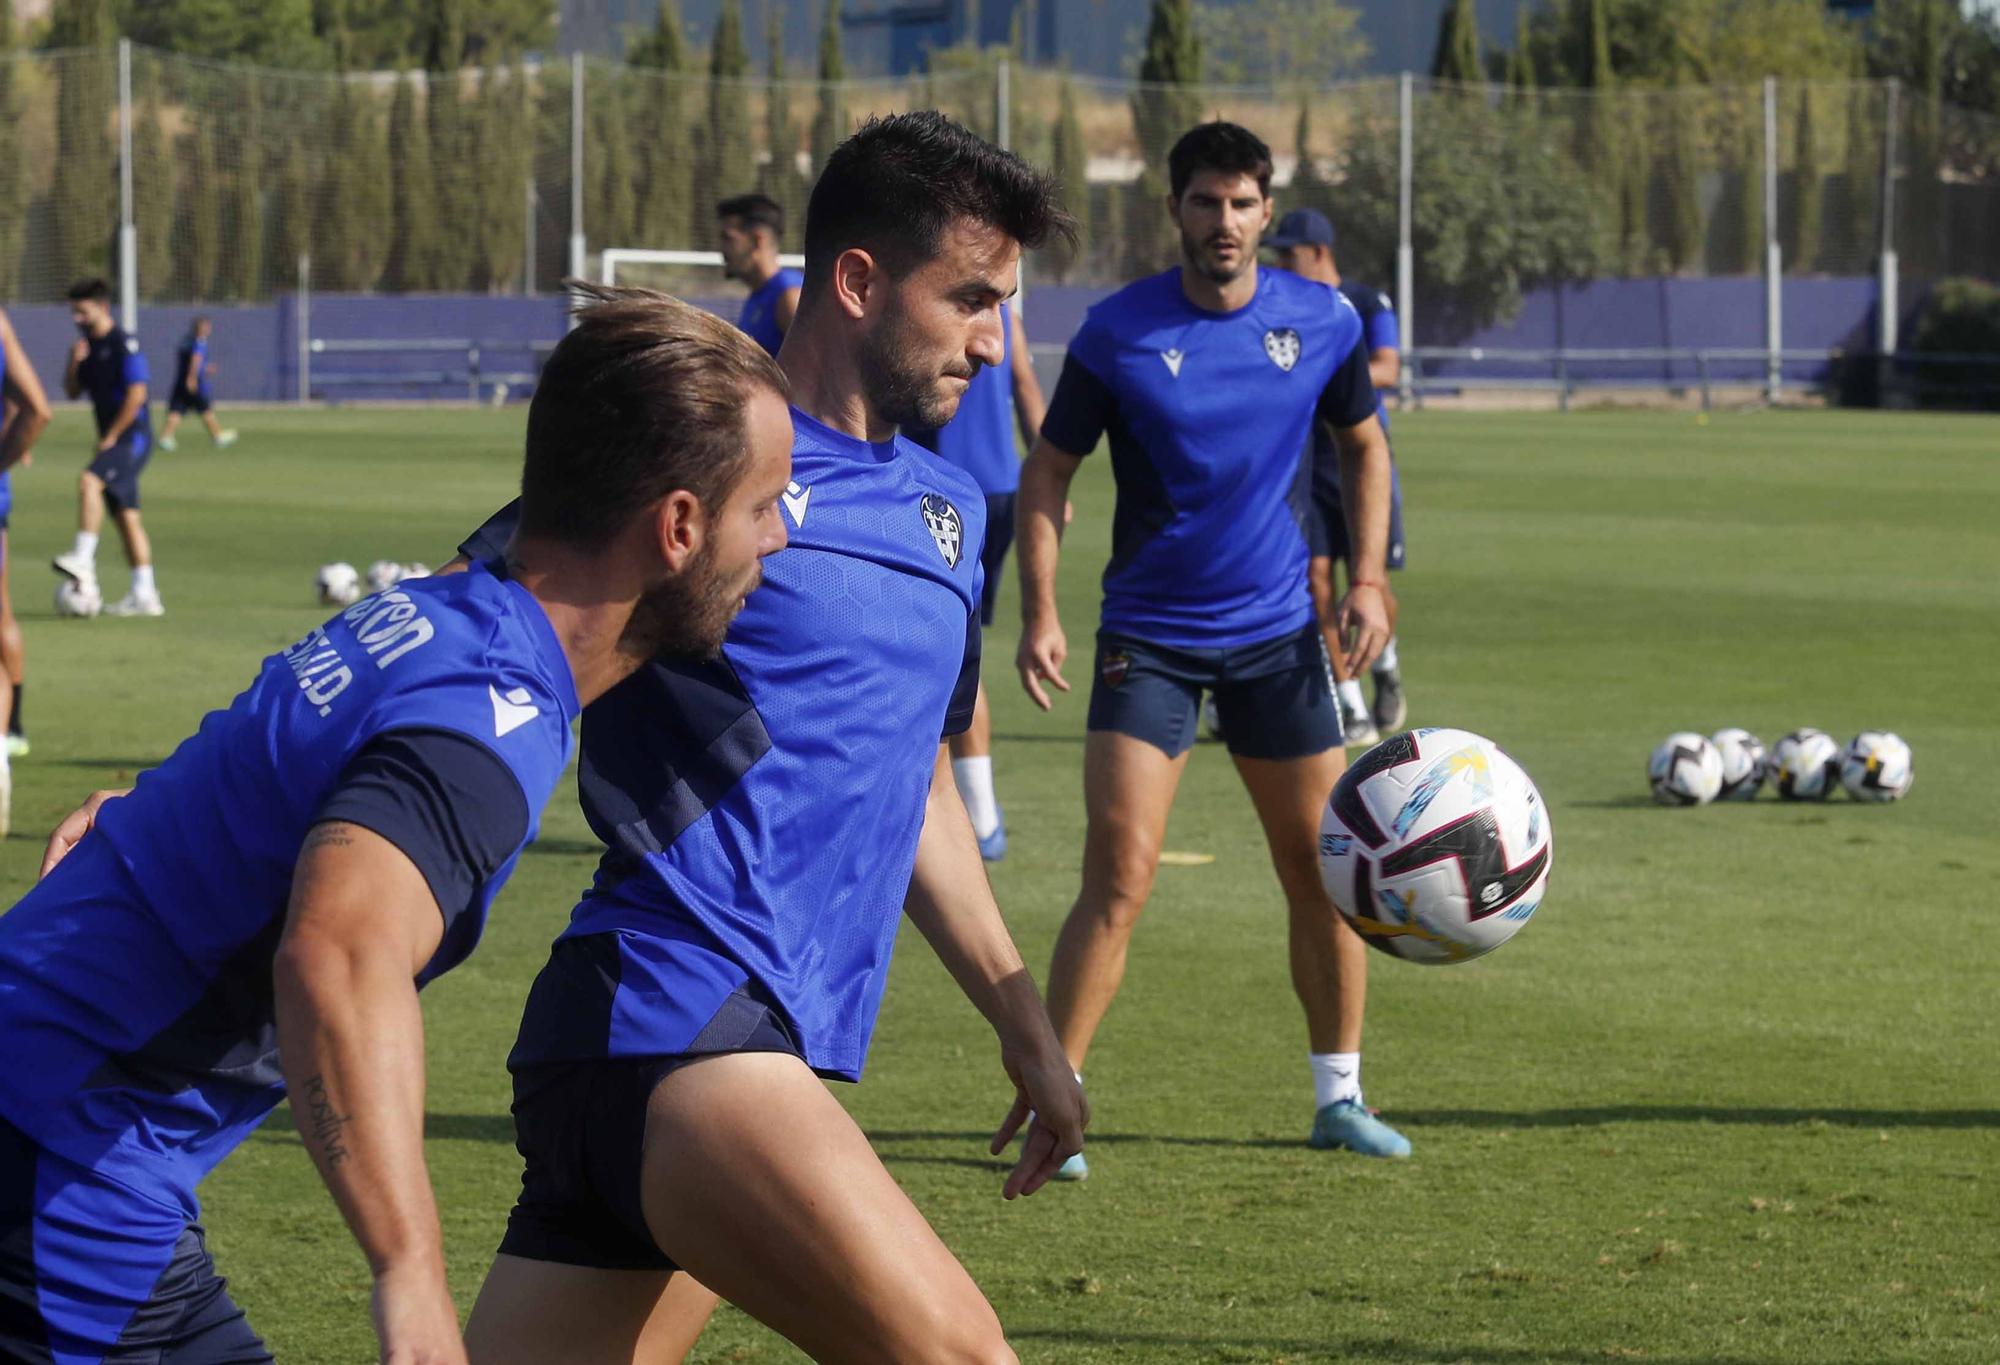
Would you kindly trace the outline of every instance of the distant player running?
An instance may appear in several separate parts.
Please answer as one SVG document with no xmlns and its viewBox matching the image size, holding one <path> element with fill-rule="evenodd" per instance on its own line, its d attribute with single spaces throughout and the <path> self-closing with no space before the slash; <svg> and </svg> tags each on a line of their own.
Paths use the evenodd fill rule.
<svg viewBox="0 0 2000 1365">
<path fill-rule="evenodd" d="M 68 291 L 73 321 L 83 335 L 70 352 L 63 385 L 71 400 L 88 394 L 99 435 L 93 459 L 80 474 L 78 529 L 73 549 L 54 558 L 52 567 L 90 593 L 98 592 L 95 556 L 106 505 L 110 506 L 132 573 L 128 596 L 105 607 L 106 615 L 160 617 L 165 611 L 155 581 L 151 547 L 140 514 L 139 479 L 153 448 L 148 405 L 149 368 L 138 342 L 112 320 L 109 287 L 101 278 L 79 282 Z"/>
<path fill-rule="evenodd" d="M 740 309 L 737 326 L 775 356 L 798 310 L 803 276 L 799 270 L 778 265 L 784 227 L 783 207 L 767 195 L 751 193 L 724 200 L 717 207 L 719 247 L 726 277 L 744 283 L 751 291 Z"/>
<path fill-rule="evenodd" d="M 1391 425 L 1381 396 L 1396 385 L 1400 374 L 1399 330 L 1393 305 L 1385 295 L 1370 286 L 1342 278 L 1334 256 L 1335 232 L 1327 217 L 1309 208 L 1285 213 L 1267 242 L 1280 268 L 1336 287 L 1361 318 L 1370 377 L 1377 391 L 1376 414 L 1386 436 Z M 1329 633 L 1335 600 L 1333 565 L 1345 561 L 1351 582 L 1354 569 L 1341 498 L 1338 462 L 1325 447 L 1326 433 L 1316 423 L 1312 449 L 1305 453 L 1301 509 L 1312 559 L 1310 577 L 1314 600 Z M 1407 704 L 1398 666 L 1396 635 L 1400 606 L 1394 593 L 1385 589 L 1391 637 L 1370 668 L 1376 693 L 1372 713 L 1336 644 L 1330 646 L 1347 745 L 1368 746 L 1405 725 Z M 1385 567 L 1393 573 L 1406 565 L 1400 484 L 1392 460 L 1390 525 Z"/>
<path fill-rule="evenodd" d="M 8 527 L 12 506 L 11 471 L 28 460 L 34 444 L 51 419 L 51 409 L 39 378 L 4 312 L 0 312 L 0 664 L 7 672 L 0 680 L 0 711 L 8 715 L 7 733 L 10 737 L 17 733 L 15 713 L 24 661 L 22 636 L 12 608 L 9 578 L 10 561 Z M 11 813 L 11 760 L 17 748 L 11 743 L 0 751 L 0 839 L 9 832 Z M 26 738 L 21 739 L 18 752 L 26 753 Z"/>
<path fill-rule="evenodd" d="M 993 626 L 1006 555 L 1013 541 L 1015 495 L 1019 484 L 1020 456 L 1013 437 L 1017 424 L 1025 447 L 1031 447 L 1039 434 L 1045 403 L 1019 312 L 1002 304 L 1005 356 L 998 366 L 984 366 L 974 376 L 953 419 L 942 428 L 909 432 L 910 438 L 971 475 L 986 496 L 986 538 L 981 556 L 984 585 L 980 612 L 982 628 Z M 998 861 L 1006 852 L 1006 830 L 993 781 L 991 724 L 987 693 L 981 681 L 970 727 L 950 740 L 953 775 L 986 861 Z"/>
<path fill-rule="evenodd" d="M 598 297 L 549 357 L 529 411 L 519 532 L 508 553 L 460 574 L 410 581 L 359 602 L 265 663 L 252 685 L 126 795 L 73 815 L 50 848 L 56 864 L 0 925 L 0 1359 L 12 1361 L 236 1365 L 270 1360 L 216 1274 L 199 1221 L 198 1183 L 289 1093 L 298 1131 L 374 1270 L 373 1315 L 385 1362 L 464 1362 L 423 1148 L 425 1049 L 417 989 L 467 957 L 565 767 L 577 712 L 658 654 L 711 655 L 759 574 L 759 557 L 785 544 L 776 502 L 788 477 L 791 436 L 782 374 L 733 327 L 664 296 L 596 291 Z"/>
<path fill-rule="evenodd" d="M 161 449 L 171 452 L 177 449 L 175 435 L 184 414 L 190 411 L 198 413 L 216 448 L 227 448 L 237 441 L 237 431 L 223 429 L 213 411 L 210 381 L 212 370 L 208 350 L 212 329 L 210 318 L 197 315 L 177 349 L 175 380 L 168 397 L 168 414 L 159 441 Z"/>
<path fill-rule="evenodd" d="M 967 725 L 978 671 L 982 497 L 972 479 L 895 435 L 897 426 L 943 426 L 977 370 L 1004 358 L 999 302 L 1015 291 L 1020 253 L 1067 227 L 1049 180 L 935 113 L 871 121 L 828 157 L 807 209 L 805 290 L 782 356 L 794 398 L 793 482 L 782 498 L 792 535 L 711 665 L 652 664 L 585 712 L 578 783 L 587 820 L 610 847 L 530 994 L 514 1054 L 516 1140 L 527 1162 L 519 1200 L 466 1332 L 477 1365 L 681 1360 L 720 1294 L 824 1362 L 1012 1361 L 1000 1324 L 984 1297 L 821 1080 L 860 1078 L 900 921 L 907 915 L 993 1028 L 1013 1101 L 993 1150 L 1037 1112 L 1004 1194 L 1033 1192 L 1081 1142 L 1084 1100 L 992 896 L 939 739 Z"/>
<path fill-rule="evenodd" d="M 1016 665 L 1030 697 L 1046 710 L 1068 653 L 1055 592 L 1064 496 L 1080 464 L 1107 434 L 1118 497 L 1095 657 L 1084 761 L 1086 828 L 1082 887 L 1057 941 L 1049 984 L 1050 1010 L 1077 1071 L 1122 981 L 1129 938 L 1148 898 L 1203 690 L 1214 692 L 1231 754 L 1262 824 L 1288 907 L 1291 977 L 1305 1011 L 1315 1109 L 1309 1142 L 1379 1156 L 1404 1156 L 1409 1144 L 1366 1109 L 1358 1081 L 1368 950 L 1339 916 L 1320 881 L 1316 846 L 1322 810 L 1345 765 L 1340 724 L 1307 578 L 1307 550 L 1289 498 L 1313 422 L 1334 427 L 1353 529 L 1355 576 L 1335 615 L 1352 665 L 1365 666 L 1388 636 L 1382 572 L 1390 474 L 1358 317 L 1329 286 L 1256 267 L 1257 241 L 1270 222 L 1270 152 L 1257 136 L 1231 123 L 1207 123 L 1187 132 L 1170 152 L 1170 210 L 1180 231 L 1183 265 L 1123 289 L 1094 307 L 1073 340 L 1037 445 L 1022 470 L 1019 520 L 1024 627 Z"/>
</svg>

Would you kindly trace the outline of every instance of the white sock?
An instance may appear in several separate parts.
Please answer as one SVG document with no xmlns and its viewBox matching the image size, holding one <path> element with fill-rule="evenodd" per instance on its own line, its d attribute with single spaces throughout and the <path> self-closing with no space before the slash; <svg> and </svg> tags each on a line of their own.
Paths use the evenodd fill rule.
<svg viewBox="0 0 2000 1365">
<path fill-rule="evenodd" d="M 152 565 L 133 566 L 131 573 L 131 590 L 135 596 L 149 596 L 157 593 Z"/>
<path fill-rule="evenodd" d="M 93 560 L 99 541 L 99 533 L 78 531 L 73 552 L 75 556 L 88 560 Z"/>
<path fill-rule="evenodd" d="M 951 764 L 955 783 L 970 817 L 976 835 L 982 839 L 989 837 L 1000 825 L 1001 817 L 993 787 L 991 755 L 953 759 Z"/>
<path fill-rule="evenodd" d="M 1360 1100 L 1360 1053 L 1308 1053 L 1313 1077 L 1316 1109 L 1346 1099 Z"/>
<path fill-rule="evenodd" d="M 1341 680 L 1336 685 L 1339 699 L 1343 707 L 1352 712 L 1363 713 L 1368 709 L 1359 681 L 1355 679 Z"/>
<path fill-rule="evenodd" d="M 1395 672 L 1398 666 L 1397 661 L 1396 638 L 1392 636 L 1372 666 L 1372 671 L 1378 674 L 1387 674 Z"/>
</svg>

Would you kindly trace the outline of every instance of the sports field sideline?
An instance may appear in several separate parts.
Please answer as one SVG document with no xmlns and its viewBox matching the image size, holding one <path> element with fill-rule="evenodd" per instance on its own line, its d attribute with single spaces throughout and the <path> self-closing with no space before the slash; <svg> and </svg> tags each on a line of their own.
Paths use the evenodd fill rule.
<svg viewBox="0 0 2000 1365">
<path fill-rule="evenodd" d="M 1817 412 L 1728 415 L 1421 413 L 1393 419 L 1410 523 L 1401 652 L 1415 723 L 1465 726 L 1504 744 L 1540 783 L 1557 830 L 1552 891 L 1521 937 L 1490 959 L 1451 970 L 1373 963 L 1367 1091 L 1417 1147 L 1404 1164 L 1307 1151 L 1310 1095 L 1278 892 L 1247 802 L 1219 751 L 1204 745 L 1184 782 L 1168 844 L 1216 861 L 1164 869 L 1121 996 L 1091 1054 L 1091 1181 L 1006 1205 L 984 1141 L 1008 1100 L 988 1032 L 913 934 L 893 976 L 866 1084 L 839 1089 L 896 1174 L 993 1300 L 1025 1360 L 1491 1362 L 1989 1362 L 2000 1357 L 2000 1091 L 1994 773 L 2000 772 L 2000 420 Z M 68 543 L 88 418 L 66 410 L 15 483 L 11 586 L 28 635 L 31 756 L 15 764 L 14 835 L 0 851 L 9 901 L 33 878 L 43 831 L 90 788 L 129 781 L 316 621 L 312 573 L 324 561 L 439 560 L 511 490 L 524 413 L 514 410 L 243 412 L 241 445 L 217 453 L 192 429 L 148 473 L 146 510 L 168 614 L 161 620 L 55 621 L 47 556 Z M 469 1307 L 517 1185 L 504 1059 L 528 983 L 593 866 L 595 848 L 566 786 L 495 910 L 485 949 L 425 995 L 431 1054 L 430 1153 L 460 1306 Z M 1082 827 L 1079 763 L 1097 580 L 1109 540 L 1110 470 L 1097 459 L 1080 476 L 1062 567 L 1075 692 L 1042 718 L 1012 682 L 1017 593 L 1010 581 L 986 654 L 1011 852 L 991 875 L 1036 974 L 1075 888 Z M 370 1360 L 367 1270 L 281 1112 L 205 1186 L 211 1242 L 236 1294 L 281 1360 Z M 1896 729 L 1916 749 L 1917 787 L 1902 805 L 1653 807 L 1643 782 L 1646 751 L 1670 730 Z M 795 1360 L 763 1329 L 725 1310 L 695 1360 Z M 108 593 L 124 589 L 110 548 L 99 559 Z"/>
</svg>

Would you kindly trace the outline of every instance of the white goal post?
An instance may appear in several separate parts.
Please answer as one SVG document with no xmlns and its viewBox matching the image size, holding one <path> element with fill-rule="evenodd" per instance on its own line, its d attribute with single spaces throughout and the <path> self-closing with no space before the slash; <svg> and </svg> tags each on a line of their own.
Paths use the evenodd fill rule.
<svg viewBox="0 0 2000 1365">
<path fill-rule="evenodd" d="M 724 265 L 720 252 L 709 250 L 664 250 L 633 248 L 607 248 L 601 254 L 600 274 L 602 284 L 617 284 L 617 271 L 621 265 L 643 265 L 709 267 L 719 269 Z M 803 268 L 806 261 L 802 254 L 781 254 L 778 258 L 780 267 Z"/>
</svg>

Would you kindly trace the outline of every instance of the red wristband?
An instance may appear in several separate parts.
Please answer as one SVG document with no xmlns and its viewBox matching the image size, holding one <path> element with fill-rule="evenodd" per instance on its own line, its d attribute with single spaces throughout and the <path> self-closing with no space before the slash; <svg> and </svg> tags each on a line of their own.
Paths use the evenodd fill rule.
<svg viewBox="0 0 2000 1365">
<path fill-rule="evenodd" d="M 1371 579 L 1350 579 L 1349 584 L 1350 590 L 1362 587 L 1369 587 L 1381 590 L 1386 590 L 1387 584 L 1385 580 Z"/>
</svg>

